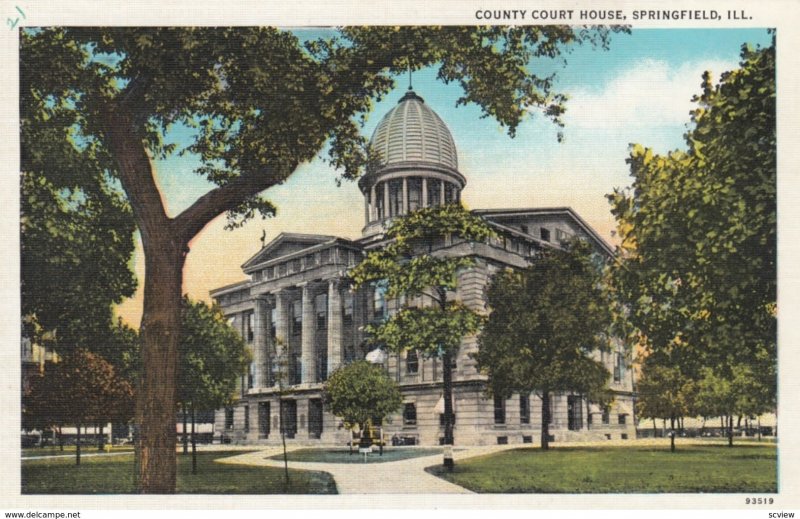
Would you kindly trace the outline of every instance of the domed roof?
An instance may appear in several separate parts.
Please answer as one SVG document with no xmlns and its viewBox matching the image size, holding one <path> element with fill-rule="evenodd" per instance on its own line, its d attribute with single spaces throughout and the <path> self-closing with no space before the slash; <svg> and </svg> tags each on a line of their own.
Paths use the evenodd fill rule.
<svg viewBox="0 0 800 519">
<path fill-rule="evenodd" d="M 413 90 L 409 90 L 400 100 L 397 105 L 384 116 L 374 131 L 370 143 L 373 150 L 378 154 L 380 167 L 405 162 L 424 162 L 458 171 L 457 153 L 453 137 L 445 124 L 434 111 L 427 106 L 422 98 L 417 95 Z"/>
</svg>

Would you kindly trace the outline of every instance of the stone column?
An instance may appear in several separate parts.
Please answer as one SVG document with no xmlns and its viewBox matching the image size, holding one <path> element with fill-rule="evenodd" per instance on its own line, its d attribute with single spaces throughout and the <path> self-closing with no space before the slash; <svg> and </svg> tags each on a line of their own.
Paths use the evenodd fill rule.
<svg viewBox="0 0 800 519">
<path fill-rule="evenodd" d="M 264 299 L 258 298 L 255 300 L 254 323 L 254 334 L 253 359 L 255 367 L 253 386 L 255 388 L 260 388 L 267 387 L 268 359 L 267 344 L 268 324 L 268 313 L 267 304 Z"/>
<path fill-rule="evenodd" d="M 368 225 L 370 221 L 370 202 L 369 197 L 365 196 L 365 225 Z"/>
<path fill-rule="evenodd" d="M 440 205 L 445 205 L 445 188 L 446 184 L 444 180 L 440 180 Z"/>
<path fill-rule="evenodd" d="M 342 358 L 342 308 L 339 285 L 339 279 L 332 279 L 328 281 L 328 317 L 327 322 L 328 326 L 327 335 L 327 372 L 328 376 L 340 366 Z"/>
<path fill-rule="evenodd" d="M 289 346 L 290 334 L 289 295 L 287 291 L 280 290 L 275 293 L 276 323 L 276 335 L 275 354 L 282 363 L 279 367 L 280 372 L 278 376 L 282 377 L 284 385 L 288 384 L 290 361 L 290 350 Z M 277 376 L 275 382 L 278 383 Z"/>
<path fill-rule="evenodd" d="M 307 282 L 302 285 L 302 307 L 301 352 L 301 383 L 305 384 L 316 382 L 316 365 L 315 332 L 316 328 L 314 306 L 314 296 L 311 284 Z"/>
<path fill-rule="evenodd" d="M 376 205 L 377 201 L 376 194 L 376 184 L 373 184 L 370 189 L 370 208 L 369 221 L 377 220 L 377 209 Z"/>
<path fill-rule="evenodd" d="M 406 214 L 409 212 L 408 189 L 408 181 L 407 177 L 403 177 L 402 182 L 402 205 L 401 214 Z"/>
<path fill-rule="evenodd" d="M 384 209 L 384 219 L 387 219 L 392 216 L 390 212 L 389 193 L 389 180 L 383 182 Z"/>
<path fill-rule="evenodd" d="M 427 178 L 423 176 L 422 181 L 422 200 L 421 207 L 427 207 L 429 206 L 428 201 L 427 182 Z"/>
</svg>

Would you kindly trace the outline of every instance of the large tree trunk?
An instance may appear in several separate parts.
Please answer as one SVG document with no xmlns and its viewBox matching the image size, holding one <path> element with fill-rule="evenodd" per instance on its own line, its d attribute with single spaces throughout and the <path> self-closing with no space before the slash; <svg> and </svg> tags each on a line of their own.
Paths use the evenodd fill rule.
<svg viewBox="0 0 800 519">
<path fill-rule="evenodd" d="M 443 365 L 443 387 L 444 409 L 444 459 L 443 461 L 445 469 L 451 473 L 454 469 L 454 461 L 452 455 L 452 445 L 454 444 L 452 416 L 453 418 L 452 393 L 452 352 L 446 351 L 442 357 Z"/>
<path fill-rule="evenodd" d="M 143 235 L 146 263 L 144 306 L 141 329 L 142 343 L 142 373 L 139 384 L 136 412 L 136 420 L 140 426 L 138 447 L 139 489 L 140 493 L 174 493 L 176 482 L 176 432 L 175 423 L 177 366 L 180 324 L 182 270 L 184 261 L 183 248 L 164 235 L 147 241 Z"/>
<path fill-rule="evenodd" d="M 102 120 L 104 135 L 117 163 L 120 180 L 130 202 L 141 238 L 145 259 L 144 303 L 140 330 L 142 349 L 142 372 L 138 382 L 135 421 L 139 431 L 136 447 L 136 466 L 138 470 L 138 491 L 142 493 L 174 494 L 176 481 L 176 430 L 175 423 L 177 366 L 180 323 L 182 272 L 188 242 L 200 229 L 194 229 L 179 233 L 176 221 L 168 217 L 154 177 L 154 171 L 144 144 L 143 121 L 137 119 L 136 96 L 130 95 L 130 105 L 109 106 L 104 109 Z M 201 229 L 208 221 L 198 222 Z"/>
<path fill-rule="evenodd" d="M 550 395 L 548 390 L 543 390 L 541 399 L 542 401 L 541 415 L 542 419 L 541 428 L 541 447 L 544 451 L 549 449 L 549 433 L 550 411 L 549 413 L 550 405 Z"/>
<path fill-rule="evenodd" d="M 102 451 L 104 448 L 105 439 L 104 432 L 104 425 L 100 425 L 99 429 L 98 446 L 97 444 L 98 450 L 98 451 Z"/>
</svg>

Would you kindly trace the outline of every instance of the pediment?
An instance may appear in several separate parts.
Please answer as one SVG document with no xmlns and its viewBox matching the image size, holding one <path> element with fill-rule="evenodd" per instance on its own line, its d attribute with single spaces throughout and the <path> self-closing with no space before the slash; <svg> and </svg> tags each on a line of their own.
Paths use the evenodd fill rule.
<svg viewBox="0 0 800 519">
<path fill-rule="evenodd" d="M 265 245 L 261 250 L 243 264 L 242 267 L 245 271 L 254 266 L 287 256 L 306 249 L 334 240 L 334 236 L 290 233 L 281 233 L 270 242 Z"/>
</svg>

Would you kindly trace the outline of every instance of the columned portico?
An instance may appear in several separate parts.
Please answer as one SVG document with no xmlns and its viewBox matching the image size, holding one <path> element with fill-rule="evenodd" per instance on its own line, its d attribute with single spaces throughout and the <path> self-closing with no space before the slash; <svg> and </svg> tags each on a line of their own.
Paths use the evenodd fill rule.
<svg viewBox="0 0 800 519">
<path fill-rule="evenodd" d="M 327 311 L 328 317 L 327 322 L 328 326 L 327 335 L 327 373 L 329 377 L 340 365 L 342 360 L 342 308 L 339 283 L 339 279 L 330 279 L 328 282 L 328 307 Z"/>
<path fill-rule="evenodd" d="M 308 384 L 316 382 L 316 354 L 315 341 L 316 327 L 314 311 L 314 295 L 311 283 L 306 282 L 301 285 L 302 289 L 302 317 L 301 340 L 301 384 Z"/>
</svg>

